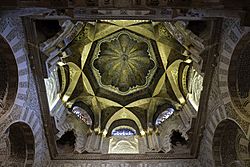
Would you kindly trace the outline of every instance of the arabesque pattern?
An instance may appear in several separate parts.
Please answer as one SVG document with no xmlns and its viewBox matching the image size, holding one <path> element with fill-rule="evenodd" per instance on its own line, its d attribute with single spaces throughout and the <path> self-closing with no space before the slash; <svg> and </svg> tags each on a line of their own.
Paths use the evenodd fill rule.
<svg viewBox="0 0 250 167">
<path fill-rule="evenodd" d="M 138 41 L 132 38 L 129 34 L 123 32 L 120 34 L 118 36 L 110 41 L 107 41 L 100 44 L 100 50 L 98 58 L 95 59 L 94 63 L 94 67 L 100 72 L 101 78 L 101 82 L 105 85 L 111 85 L 118 89 L 122 92 L 125 92 L 134 87 L 139 86 L 145 86 L 147 82 L 147 76 L 150 72 L 150 70 L 156 65 L 150 58 L 148 50 L 149 48 L 147 43 L 143 41 Z"/>
</svg>

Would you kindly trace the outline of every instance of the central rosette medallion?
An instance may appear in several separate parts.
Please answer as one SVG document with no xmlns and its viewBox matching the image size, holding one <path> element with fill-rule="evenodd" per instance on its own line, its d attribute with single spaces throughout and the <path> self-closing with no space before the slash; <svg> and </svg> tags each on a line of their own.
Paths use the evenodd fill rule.
<svg viewBox="0 0 250 167">
<path fill-rule="evenodd" d="M 101 40 L 97 45 L 94 54 L 97 56 L 93 56 L 94 58 L 92 62 L 93 66 L 98 73 L 98 74 L 94 73 L 101 84 L 108 89 L 112 89 L 117 93 L 123 94 L 127 94 L 142 88 L 148 85 L 152 77 L 151 73 L 155 72 L 156 65 L 154 56 L 151 51 L 152 47 L 149 41 L 143 38 L 131 33 L 127 31 L 121 31 L 106 38 Z"/>
</svg>

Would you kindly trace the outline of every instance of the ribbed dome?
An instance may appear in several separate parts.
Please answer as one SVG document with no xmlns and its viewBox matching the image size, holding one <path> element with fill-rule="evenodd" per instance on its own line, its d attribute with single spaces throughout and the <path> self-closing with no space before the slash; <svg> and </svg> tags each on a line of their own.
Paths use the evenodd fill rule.
<svg viewBox="0 0 250 167">
<path fill-rule="evenodd" d="M 118 37 L 109 41 L 104 42 L 100 44 L 100 51 L 98 57 L 94 62 L 94 66 L 99 72 L 101 76 L 101 82 L 105 85 L 111 85 L 116 87 L 122 92 L 126 92 L 131 88 L 137 86 L 143 86 L 146 82 L 147 76 L 150 70 L 155 66 L 154 62 L 150 58 L 148 51 L 148 44 L 142 41 L 138 41 L 133 39 L 127 34 L 124 33 L 119 35 Z"/>
</svg>

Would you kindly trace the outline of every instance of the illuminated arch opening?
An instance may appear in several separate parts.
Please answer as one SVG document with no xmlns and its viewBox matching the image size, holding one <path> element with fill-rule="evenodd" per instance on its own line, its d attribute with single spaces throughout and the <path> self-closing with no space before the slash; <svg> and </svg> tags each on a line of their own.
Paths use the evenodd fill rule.
<svg viewBox="0 0 250 167">
<path fill-rule="evenodd" d="M 139 152 L 139 148 L 138 135 L 136 134 L 136 130 L 131 127 L 127 126 L 118 126 L 112 130 L 111 135 L 109 139 L 109 148 L 108 153 L 111 154 L 138 154 Z"/>
<path fill-rule="evenodd" d="M 89 126 L 92 126 L 92 120 L 88 114 L 83 108 L 76 106 L 74 106 L 72 110 L 72 114 L 73 113 L 81 120 Z"/>
<path fill-rule="evenodd" d="M 112 125 L 111 125 L 108 133 L 109 139 L 109 148 L 108 153 L 113 154 L 138 154 L 139 152 L 139 145 L 138 138 L 139 138 L 138 134 L 140 134 L 139 129 L 134 121 L 127 119 L 121 119 L 123 120 L 118 120 L 112 123 Z"/>
<path fill-rule="evenodd" d="M 162 124 L 164 122 L 172 115 L 173 115 L 175 110 L 172 108 L 167 108 L 167 109 L 163 111 L 163 112 L 159 114 L 157 118 L 156 117 L 155 125 L 158 126 Z"/>
<path fill-rule="evenodd" d="M 85 104 L 81 102 L 76 102 L 73 106 L 71 111 L 73 114 L 87 125 L 92 128 L 93 126 L 94 119 L 94 115 L 90 108 Z"/>
<path fill-rule="evenodd" d="M 132 132 L 130 133 L 131 135 L 127 135 L 129 136 L 133 135 L 131 134 L 132 133 L 135 135 L 140 135 L 140 131 L 137 125 L 134 120 L 128 119 L 119 119 L 121 120 L 117 120 L 112 123 L 108 130 L 107 137 L 111 136 L 115 136 L 112 134 L 117 132 L 116 131 L 119 131 L 116 133 L 119 133 L 120 130 L 121 134 L 123 130 Z M 123 133 L 125 134 L 120 136 L 126 136 L 126 133 Z"/>
<path fill-rule="evenodd" d="M 145 135 L 144 134 L 145 132 L 144 131 L 141 123 L 137 116 L 130 111 L 124 108 L 120 110 L 115 113 L 108 121 L 105 127 L 104 134 L 106 135 L 110 130 L 111 125 L 116 121 L 121 120 L 125 120 L 123 119 L 130 120 L 135 123 L 137 128 L 138 128 L 138 132 L 141 132 L 137 134 Z"/>
<path fill-rule="evenodd" d="M 114 128 L 111 133 L 112 136 L 132 136 L 136 135 L 136 130 L 135 130 L 132 128 L 128 126 L 121 126 Z"/>
</svg>

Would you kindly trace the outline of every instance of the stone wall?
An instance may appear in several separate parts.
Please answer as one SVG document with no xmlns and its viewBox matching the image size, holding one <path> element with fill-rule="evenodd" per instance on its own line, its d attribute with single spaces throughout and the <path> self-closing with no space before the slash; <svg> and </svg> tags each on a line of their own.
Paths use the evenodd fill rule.
<svg viewBox="0 0 250 167">
<path fill-rule="evenodd" d="M 57 161 L 55 160 L 50 163 L 49 167 L 94 167 L 200 167 L 199 161 L 194 159 L 175 159 L 177 160 L 173 160 L 157 161 L 158 160 L 152 161 L 145 161 L 140 160 L 136 161 L 116 161 L 112 160 L 100 161 L 96 161 L 92 162 L 88 161 L 64 160 Z"/>
<path fill-rule="evenodd" d="M 8 127 L 15 122 L 23 122 L 27 124 L 32 130 L 35 141 L 34 146 L 35 144 L 34 162 L 33 166 L 47 166 L 49 161 L 49 155 L 46 140 L 44 133 L 39 106 L 33 75 L 30 68 L 26 46 L 25 39 L 24 31 L 21 20 L 20 16 L 40 12 L 47 9 L 23 9 L 21 10 L 11 10 L 7 11 L 1 10 L 0 13 L 0 34 L 10 46 L 15 57 L 18 70 L 18 87 L 17 94 L 15 99 L 14 104 L 10 110 L 3 115 L 0 119 L 0 154 L 2 154 L 0 157 L 0 163 L 8 159 L 8 155 L 4 155 L 6 150 L 10 150 L 10 144 L 6 143 L 8 136 Z"/>
<path fill-rule="evenodd" d="M 34 138 L 34 142 L 35 149 L 33 166 L 41 167 L 50 166 L 94 166 L 117 167 L 115 166 L 126 167 L 134 166 L 143 167 L 154 167 L 167 166 L 165 167 L 180 166 L 187 166 L 194 167 L 199 166 L 199 162 L 195 159 L 185 160 L 151 161 L 130 161 L 123 162 L 110 160 L 105 162 L 99 161 L 78 161 L 76 160 L 72 161 L 56 160 L 50 161 L 50 158 L 42 121 L 35 83 L 30 64 L 25 39 L 24 28 L 20 16 L 29 15 L 46 11 L 48 10 L 36 8 L 37 9 L 24 8 L 26 9 L 0 11 L 0 34 L 6 41 L 10 47 L 16 60 L 18 72 L 18 89 L 14 104 L 10 110 L 0 117 L 0 161 L 2 166 L 6 165 L 11 156 L 10 142 L 8 132 L 9 127 L 14 123 L 18 122 L 22 122 L 28 125 L 32 130 Z M 21 165 L 17 159 L 15 165 Z"/>
<path fill-rule="evenodd" d="M 244 132 L 245 140 L 249 142 L 249 137 L 250 127 L 249 120 L 243 118 L 238 114 L 237 109 L 234 105 L 229 91 L 228 84 L 229 86 L 228 80 L 230 61 L 236 46 L 238 43 L 247 32 L 249 32 L 249 28 L 243 27 L 240 26 L 240 20 L 233 18 L 228 18 L 223 20 L 222 30 L 219 53 L 217 64 L 214 75 L 208 103 L 208 110 L 207 119 L 202 141 L 201 142 L 199 158 L 198 158 L 200 162 L 203 167 L 209 167 L 216 166 L 215 163 L 220 158 L 212 155 L 214 155 L 213 145 L 216 140 L 215 135 L 215 131 L 219 124 L 223 121 L 227 120 L 231 120 L 235 122 L 238 126 Z M 245 165 L 247 166 L 249 162 L 247 160 Z M 222 130 L 221 133 L 225 133 Z M 249 159 L 249 152 L 248 157 Z"/>
<path fill-rule="evenodd" d="M 235 47 L 242 37 L 250 30 L 246 28 L 241 27 L 238 19 L 224 19 L 223 28 L 220 45 L 220 51 L 216 69 L 213 77 L 213 81 L 208 104 L 209 111 L 207 116 L 207 120 L 201 143 L 200 152 L 198 160 L 187 159 L 185 160 L 181 159 L 161 161 L 116 161 L 106 160 L 108 161 L 97 161 L 63 160 L 56 160 L 50 161 L 50 158 L 44 133 L 36 90 L 33 75 L 29 63 L 28 55 L 25 42 L 24 32 L 20 16 L 38 12 L 47 11 L 47 9 L 21 9 L 23 10 L 0 11 L 0 35 L 4 38 L 11 48 L 16 60 L 18 71 L 18 86 L 17 95 L 15 99 L 14 104 L 9 111 L 0 117 L 0 162 L 4 162 L 7 158 L 6 154 L 10 154 L 7 131 L 10 125 L 16 122 L 23 122 L 29 125 L 32 130 L 35 141 L 35 158 L 33 166 L 37 166 L 41 167 L 46 166 L 54 167 L 55 166 L 68 167 L 72 166 L 93 167 L 99 166 L 106 167 L 177 167 L 196 167 L 200 166 L 205 167 L 210 167 L 214 166 L 213 147 L 214 133 L 219 123 L 226 119 L 229 119 L 235 121 L 243 131 L 247 139 L 239 139 L 245 143 L 246 143 L 250 136 L 250 124 L 239 116 L 230 96 L 230 93 L 228 87 L 228 71 L 232 55 Z M 240 152 L 240 156 L 246 153 Z"/>
</svg>

